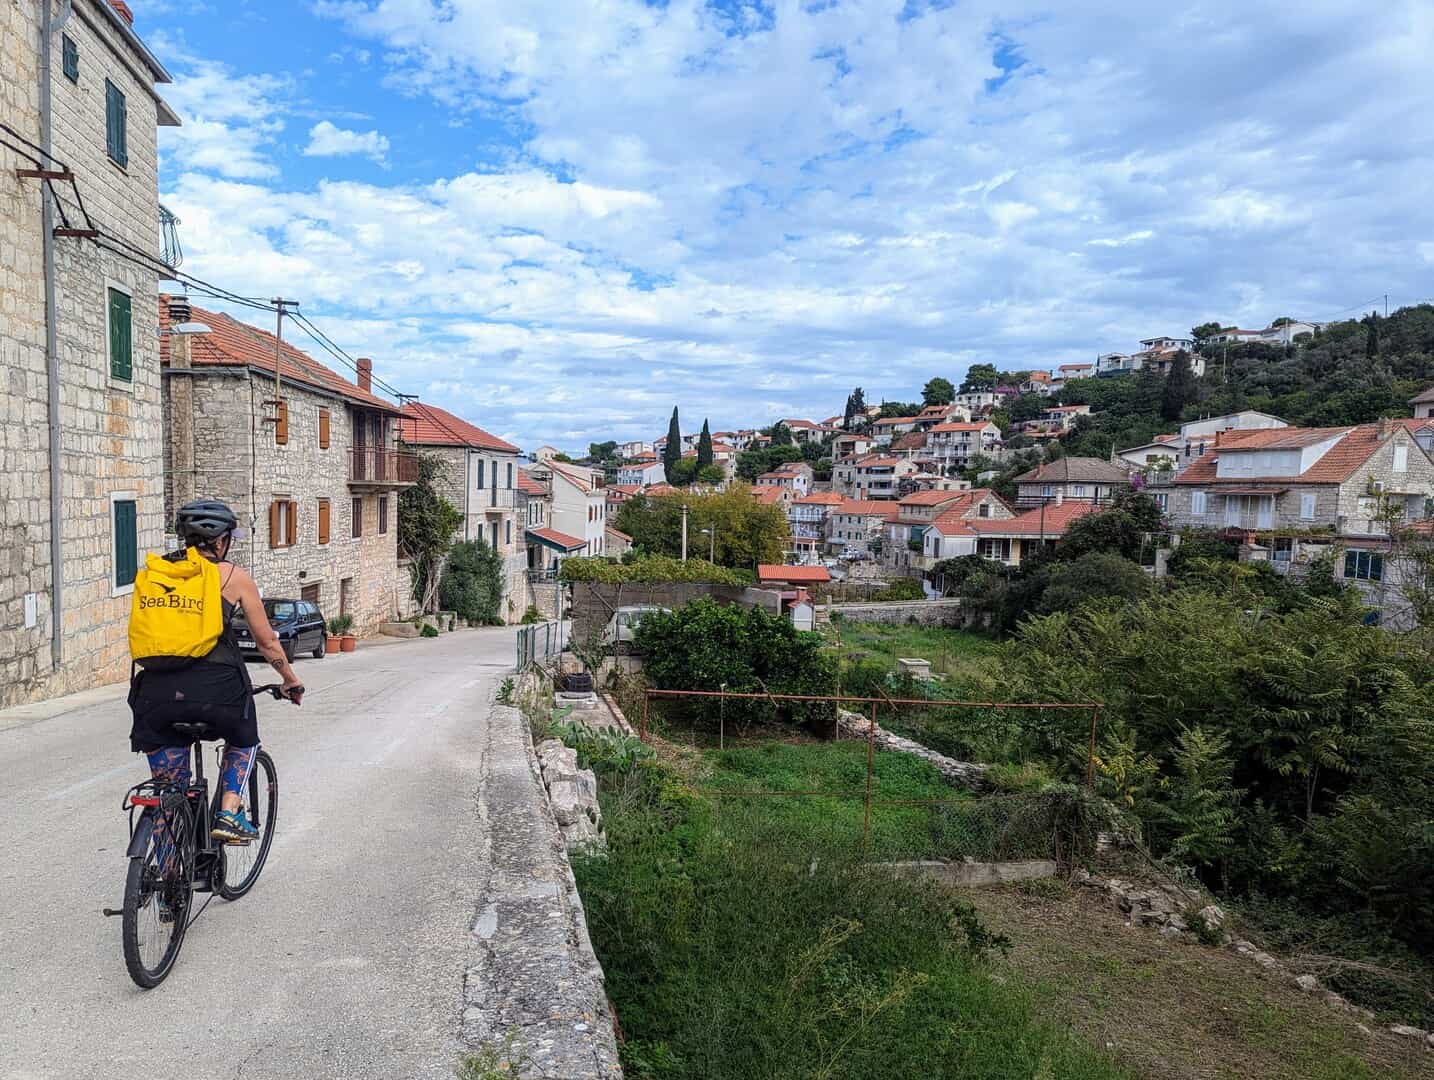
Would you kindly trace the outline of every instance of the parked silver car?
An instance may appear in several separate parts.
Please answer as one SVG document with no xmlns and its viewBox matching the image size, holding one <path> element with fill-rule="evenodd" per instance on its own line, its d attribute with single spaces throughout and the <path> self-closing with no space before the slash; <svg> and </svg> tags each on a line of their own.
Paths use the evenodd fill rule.
<svg viewBox="0 0 1434 1080">
<path fill-rule="evenodd" d="M 652 605 L 634 605 L 618 607 L 601 634 L 601 643 L 615 653 L 629 653 L 633 651 L 637 628 L 643 619 L 649 614 L 656 612 L 671 614 L 670 609 Z"/>
</svg>

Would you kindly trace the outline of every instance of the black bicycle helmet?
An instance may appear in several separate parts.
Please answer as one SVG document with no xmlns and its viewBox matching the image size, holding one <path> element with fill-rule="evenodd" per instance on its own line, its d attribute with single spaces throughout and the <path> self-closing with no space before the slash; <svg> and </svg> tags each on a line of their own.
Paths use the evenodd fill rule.
<svg viewBox="0 0 1434 1080">
<path fill-rule="evenodd" d="M 182 506 L 176 516 L 176 533 L 185 544 L 198 544 L 213 540 L 235 531 L 238 525 L 238 518 L 225 503 L 217 500 L 198 500 Z"/>
</svg>

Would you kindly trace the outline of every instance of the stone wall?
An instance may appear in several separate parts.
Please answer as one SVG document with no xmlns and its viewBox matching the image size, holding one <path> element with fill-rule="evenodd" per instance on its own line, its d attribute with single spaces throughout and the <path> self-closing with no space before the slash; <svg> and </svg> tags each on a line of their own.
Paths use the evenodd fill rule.
<svg viewBox="0 0 1434 1080">
<path fill-rule="evenodd" d="M 773 613 L 781 611 L 780 593 L 772 591 L 738 586 L 692 583 L 613 583 L 576 582 L 571 585 L 571 610 L 565 614 L 572 620 L 572 641 L 583 643 L 600 634 L 617 608 L 623 606 L 647 605 L 674 609 L 705 595 L 724 605 L 759 606 Z"/>
<path fill-rule="evenodd" d="M 935 600 L 904 602 L 876 602 L 868 604 L 848 603 L 827 605 L 823 610 L 829 616 L 840 616 L 849 621 L 889 625 L 955 626 L 963 624 L 960 599 L 939 599 Z"/>
<path fill-rule="evenodd" d="M 341 614 L 346 600 L 357 635 L 376 633 L 382 624 L 403 615 L 409 587 L 407 574 L 400 575 L 397 557 L 398 491 L 351 488 L 348 483 L 354 413 L 342 398 L 286 381 L 280 391 L 288 407 L 288 442 L 276 444 L 273 424 L 263 422 L 273 409 L 262 404 L 275 396 L 274 380 L 244 368 L 168 369 L 166 373 L 166 387 L 187 379 L 192 385 L 195 468 L 192 489 L 196 497 L 220 498 L 236 509 L 251 535 L 234 546 L 233 559 L 253 573 L 265 597 L 298 597 L 305 586 L 318 585 L 319 605 L 327 619 Z M 298 504 L 294 545 L 270 547 L 269 506 L 286 498 Z M 319 498 L 329 499 L 329 542 L 318 543 Z M 330 411 L 329 447 L 319 447 L 319 409 Z M 361 536 L 354 537 L 354 499 L 360 500 Z M 380 503 L 387 499 L 387 530 L 380 533 Z"/>
<path fill-rule="evenodd" d="M 52 667 L 53 574 L 50 562 L 49 456 L 40 189 L 38 181 L 17 179 L 13 170 L 32 164 L 0 150 L 0 362 L 6 381 L 5 430 L 0 467 L 0 500 L 6 508 L 0 559 L 0 705 L 32 700 L 123 678 L 128 669 L 127 628 L 130 586 L 116 584 L 113 502 L 119 498 L 136 502 L 138 551 L 157 549 L 162 541 L 163 498 L 161 414 L 155 275 L 85 239 L 56 238 L 56 313 L 60 378 L 63 652 L 59 668 Z M 75 84 L 62 74 L 60 38 L 55 36 L 52 75 L 54 154 L 74 172 L 94 224 L 148 252 L 159 253 L 155 109 L 146 71 L 88 0 L 80 0 L 65 30 L 80 49 L 80 78 Z M 39 143 L 38 90 L 39 4 L 0 4 L 0 98 L 7 123 Z M 132 308 L 132 379 L 122 380 L 110 376 L 107 301 L 109 287 L 128 293 Z M 128 164 L 122 169 L 105 154 L 105 78 L 124 91 L 128 104 Z M 35 594 L 36 625 L 25 627 L 26 594 Z M 77 211 L 67 185 L 56 185 L 69 214 Z"/>
</svg>

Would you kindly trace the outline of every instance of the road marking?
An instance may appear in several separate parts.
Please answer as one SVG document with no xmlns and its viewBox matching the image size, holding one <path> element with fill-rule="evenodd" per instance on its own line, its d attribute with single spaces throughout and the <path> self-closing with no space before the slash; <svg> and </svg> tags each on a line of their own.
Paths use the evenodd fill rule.
<svg viewBox="0 0 1434 1080">
<path fill-rule="evenodd" d="M 91 786 L 127 772 L 133 772 L 135 768 L 134 763 L 126 763 L 53 792 L 46 796 L 47 801 L 56 801 L 67 797 Z"/>
</svg>

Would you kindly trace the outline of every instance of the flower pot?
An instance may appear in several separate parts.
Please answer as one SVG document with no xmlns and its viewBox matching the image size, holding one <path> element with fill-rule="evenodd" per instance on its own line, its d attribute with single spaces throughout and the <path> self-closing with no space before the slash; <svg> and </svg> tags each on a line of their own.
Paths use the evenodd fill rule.
<svg viewBox="0 0 1434 1080">
<path fill-rule="evenodd" d="M 335 654 L 341 651 L 342 640 L 340 636 L 331 634 L 326 637 L 326 642 L 325 651 L 327 655 Z"/>
<path fill-rule="evenodd" d="M 356 645 L 356 636 L 349 634 L 344 634 L 341 639 L 341 651 L 347 653 L 355 651 Z"/>
</svg>

